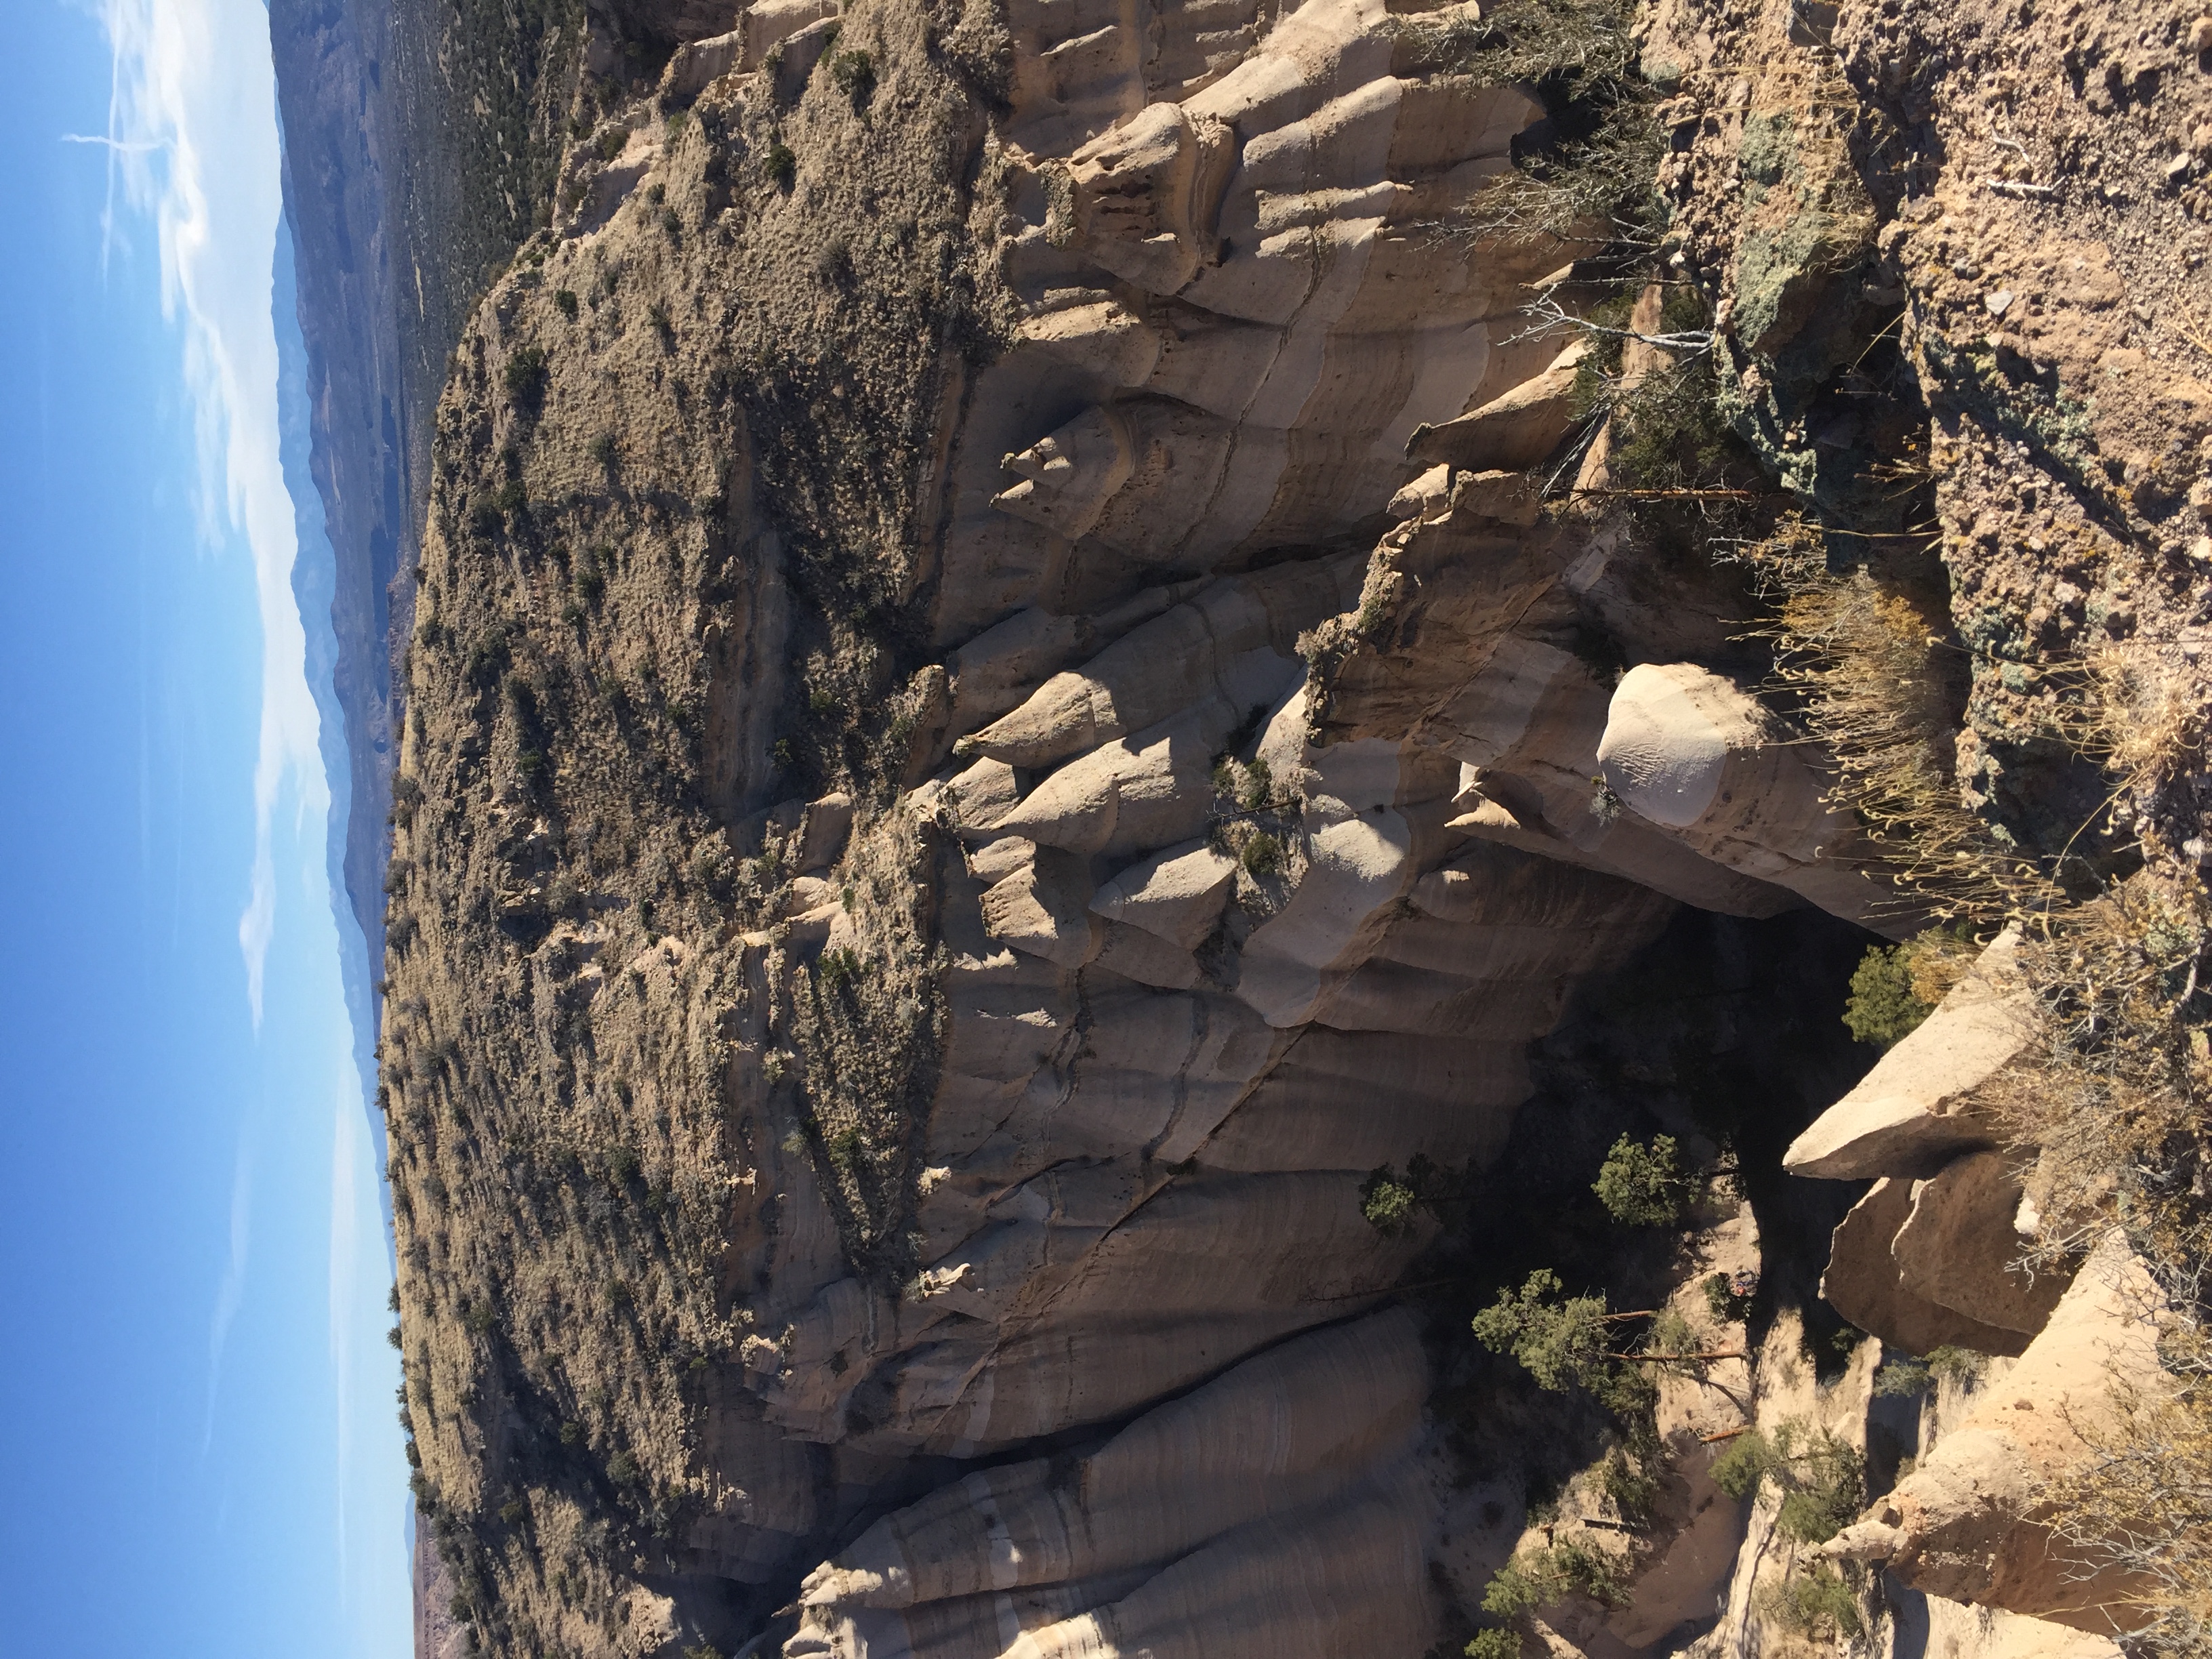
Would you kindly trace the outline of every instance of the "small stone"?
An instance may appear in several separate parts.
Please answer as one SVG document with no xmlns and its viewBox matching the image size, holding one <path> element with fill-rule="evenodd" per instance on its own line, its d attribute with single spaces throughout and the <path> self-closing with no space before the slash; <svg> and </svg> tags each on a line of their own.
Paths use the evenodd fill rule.
<svg viewBox="0 0 2212 1659">
<path fill-rule="evenodd" d="M 2212 51 L 2212 15 L 2198 17 L 2189 27 L 2186 38 L 2187 48 L 2192 53 L 2201 56 Z"/>
<path fill-rule="evenodd" d="M 2212 563 L 2212 535 L 2197 538 L 2189 547 L 2188 555 L 2191 559 L 2202 563 Z"/>
<path fill-rule="evenodd" d="M 2193 165 L 2193 157 L 2185 153 L 2175 157 L 2166 164 L 2163 170 L 2163 176 L 2169 184 L 2177 185 L 2186 181 Z"/>
<path fill-rule="evenodd" d="M 1992 317 L 2002 317 L 2012 303 L 2015 295 L 2008 289 L 1999 289 L 1984 295 L 1984 307 Z"/>
</svg>

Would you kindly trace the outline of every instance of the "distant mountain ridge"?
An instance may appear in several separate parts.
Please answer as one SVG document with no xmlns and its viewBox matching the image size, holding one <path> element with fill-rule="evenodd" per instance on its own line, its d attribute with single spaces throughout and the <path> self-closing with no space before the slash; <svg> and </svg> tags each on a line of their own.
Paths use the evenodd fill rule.
<svg viewBox="0 0 2212 1659">
<path fill-rule="evenodd" d="M 324 715 L 323 748 L 335 795 L 330 856 L 334 890 L 359 929 L 365 951 L 345 952 L 345 981 L 363 1045 L 374 1045 L 375 1015 L 374 978 L 383 955 L 382 881 L 396 714 L 392 673 L 394 590 L 415 550 L 410 438 L 424 413 L 425 390 L 404 386 L 397 289 L 384 206 L 387 115 L 381 93 L 383 22 L 377 7 L 326 0 L 273 0 L 270 15 L 284 142 L 284 187 L 291 246 L 279 253 L 294 265 L 307 432 L 287 434 L 287 467 L 298 501 L 309 480 L 323 520 L 328 540 L 304 532 L 294 581 L 313 652 L 321 641 L 319 611 L 328 610 L 333 660 L 309 665 Z M 381 1115 L 370 1109 L 372 1134 L 383 1146 Z"/>
</svg>

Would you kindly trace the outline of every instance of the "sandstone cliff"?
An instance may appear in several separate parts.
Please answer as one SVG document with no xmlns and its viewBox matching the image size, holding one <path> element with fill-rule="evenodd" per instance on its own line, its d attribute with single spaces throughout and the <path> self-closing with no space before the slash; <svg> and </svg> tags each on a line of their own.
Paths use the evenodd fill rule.
<svg viewBox="0 0 2212 1659">
<path fill-rule="evenodd" d="M 1549 1596 L 1505 1638 L 1610 1656 L 1708 1641 L 1751 1510 L 1713 1486 L 1705 1443 L 1761 1420 L 1742 1342 L 1836 1356 L 1813 1292 L 1901 1350 L 2033 1354 L 2078 1250 L 2019 1273 L 2017 1136 L 1976 1093 L 2042 1039 L 2042 990 L 2006 979 L 2008 937 L 1872 1073 L 1834 1018 L 1860 953 L 1975 908 L 1899 843 L 1998 836 L 1990 863 L 2081 891 L 2187 845 L 2171 768 L 2130 801 L 2137 828 L 2078 825 L 2097 759 L 2038 735 L 2039 656 L 2094 625 L 2186 672 L 2197 383 L 2161 368 L 2163 448 L 2137 409 L 2078 400 L 2075 360 L 1987 342 L 1984 318 L 2108 310 L 2086 250 L 2043 292 L 1954 293 L 1959 274 L 2028 246 L 2033 189 L 1931 212 L 1948 152 L 1924 133 L 1959 64 L 1878 44 L 1937 21 L 1771 9 L 1572 3 L 1108 5 L 763 3 L 585 15 L 573 97 L 549 80 L 529 131 L 563 132 L 545 216 L 467 321 L 438 409 L 394 801 L 382 1056 L 416 1489 L 477 1640 L 497 1652 L 1324 1656 L 1464 1643 L 1516 1536 L 1619 1534 L 1622 1587 Z M 1582 1249 L 1704 1342 L 1613 1431 L 1484 1371 L 1449 1295 L 1425 1325 L 1394 1287 L 1441 1270 L 1471 1285 L 1581 1224 L 1527 1206 L 1584 1139 L 1655 1124 L 1733 1158 L 1749 1206 Z M 1790 674 L 1821 561 L 1786 562 L 1808 521 L 1868 551 L 1858 575 L 1938 732 L 1932 794 L 1896 811 L 1856 783 L 1882 757 Z M 1414 1156 L 1451 1177 L 1408 1227 L 1370 1225 L 1362 1179 Z M 1594 186 L 1656 173 L 1672 228 Z"/>
</svg>

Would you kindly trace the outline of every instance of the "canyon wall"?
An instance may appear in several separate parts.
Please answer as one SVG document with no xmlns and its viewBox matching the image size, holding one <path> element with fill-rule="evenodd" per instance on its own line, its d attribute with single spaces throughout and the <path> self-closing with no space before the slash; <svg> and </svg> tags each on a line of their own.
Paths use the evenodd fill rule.
<svg viewBox="0 0 2212 1659">
<path fill-rule="evenodd" d="M 546 215 L 463 329 L 437 414 L 393 805 L 380 1102 L 391 1128 L 406 1405 L 418 1495 L 478 1638 L 497 1652 L 1267 1656 L 1426 1650 L 1468 1613 L 1449 1557 L 1466 1466 L 1434 1409 L 1435 1338 L 1392 1294 L 1435 1231 L 1370 1225 L 1362 1178 L 1415 1154 L 1474 1181 L 1500 1158 L 1535 1086 L 1531 1055 L 1689 911 L 1749 922 L 1820 913 L 1872 943 L 1920 933 L 1935 902 L 1890 883 L 1869 825 L 1833 802 L 1841 768 L 1769 694 L 1753 575 L 1652 528 L 1586 363 L 1612 331 L 1624 382 L 1705 351 L 1747 451 L 1784 483 L 1708 494 L 1861 507 L 1928 414 L 1907 392 L 1856 382 L 1905 291 L 1844 134 L 1812 131 L 1755 191 L 1763 94 L 1660 59 L 1715 30 L 1812 86 L 1834 65 L 1783 18 L 1575 12 L 1594 46 L 1674 92 L 1663 185 L 1734 161 L 1661 249 L 1720 302 L 1711 328 L 1668 333 L 1662 279 L 1584 328 L 1620 283 L 1595 215 L 1517 228 L 1462 211 L 1551 143 L 1568 106 L 1513 55 L 1537 13 L 1340 0 L 1183 6 L 764 3 L 591 13 Z M 2008 1278 L 2016 1179 L 1957 1097 L 2007 1060 L 2002 951 L 1792 1151 L 1795 1174 L 1878 1182 L 1838 1231 L 1830 1301 L 1899 1346 L 2029 1353 L 2064 1284 Z M 1744 1518 L 1692 1483 L 1656 1550 L 1645 1613 L 1576 1632 L 1589 1653 L 1646 1652 L 1720 1596 Z M 1958 752 L 1989 800 L 2024 791 L 2054 823 L 2070 781 L 1998 734 L 2012 684 L 1995 636 L 1972 634 L 1974 718 Z M 1785 177 L 1812 240 L 1769 235 Z M 1681 1446 L 1725 1428 L 1682 1405 Z"/>
</svg>

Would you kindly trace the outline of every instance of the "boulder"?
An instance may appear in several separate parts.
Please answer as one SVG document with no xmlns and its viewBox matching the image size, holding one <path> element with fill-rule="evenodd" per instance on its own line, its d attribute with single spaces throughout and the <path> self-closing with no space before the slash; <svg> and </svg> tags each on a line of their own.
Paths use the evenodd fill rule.
<svg viewBox="0 0 2212 1659">
<path fill-rule="evenodd" d="M 1972 1109 L 1972 1092 L 2023 1049 L 2036 1031 L 2034 1001 L 2021 982 L 2016 964 L 2019 935 L 2009 929 L 1996 938 L 1924 1022 L 1887 1051 L 1859 1084 L 1806 1129 L 1784 1152 L 1784 1168 L 1793 1174 L 1838 1179 L 1929 1175 L 1958 1152 L 1992 1144 L 1993 1127 Z"/>
<path fill-rule="evenodd" d="M 1234 710 L 1217 699 L 1132 737 L 1109 743 L 1058 769 L 994 823 L 996 832 L 1014 834 L 1079 854 L 1125 857 L 1190 839 L 1205 828 L 1212 811 L 1211 775 L 1222 740 L 1235 721 Z"/>
<path fill-rule="evenodd" d="M 2074 1275 L 2054 1268 L 2032 1276 L 2012 1265 L 2024 1247 L 2014 1224 L 2023 1192 L 2010 1155 L 1987 1150 L 1958 1158 L 1931 1179 L 1912 1182 L 1910 1212 L 1890 1247 L 1905 1291 L 1962 1313 L 1978 1322 L 2031 1335 L 2041 1330 Z"/>
<path fill-rule="evenodd" d="M 1112 496 L 1128 481 L 1135 467 L 1127 422 L 1114 410 L 1093 406 L 1022 452 L 1005 456 L 1002 465 L 1023 480 L 994 497 L 992 504 L 999 509 L 1072 538 L 1081 537 L 1095 525 Z"/>
<path fill-rule="evenodd" d="M 809 872 L 827 868 L 837 860 L 850 833 L 855 805 L 850 794 L 836 791 L 809 804 L 805 811 L 799 839 L 798 869 Z"/>
<path fill-rule="evenodd" d="M 2154 1398 L 2169 1385 L 2157 1359 L 2157 1316 L 2162 1304 L 2147 1270 L 2116 1231 L 2100 1244 L 2017 1364 L 1983 1390 L 1974 1408 L 1868 1516 L 1823 1547 L 1834 1558 L 1884 1561 L 1900 1581 L 1927 1594 L 2101 1632 L 2124 1632 L 2143 1625 L 2150 1610 L 2130 1600 L 2141 1589 L 2106 1566 L 2076 1556 L 2042 1523 L 2038 1484 L 2079 1461 L 2093 1449 L 2083 1434 L 2112 1413 L 2115 1389 L 2128 1389 Z"/>
<path fill-rule="evenodd" d="M 1459 417 L 1415 431 L 1407 447 L 1408 458 L 1422 463 L 1444 463 L 1474 471 L 1488 469 L 1511 471 L 1534 466 L 1563 442 L 1574 424 L 1574 382 L 1587 346 L 1579 337 L 1559 354 L 1541 374 Z"/>
<path fill-rule="evenodd" d="M 1066 236 L 1098 265 L 1152 293 L 1171 294 L 1188 284 L 1203 264 L 1215 262 L 1221 196 L 1237 158 L 1236 134 L 1223 120 L 1170 103 L 1157 103 L 1079 149 L 1064 167 L 1068 186 Z"/>
<path fill-rule="evenodd" d="M 1014 767 L 988 757 L 978 760 L 947 781 L 944 790 L 956 824 L 963 834 L 988 836 L 993 826 L 1019 799 L 1020 790 Z"/>
<path fill-rule="evenodd" d="M 1921 925 L 1917 908 L 1888 886 L 1851 867 L 1859 839 L 1854 819 L 1826 801 L 1827 777 L 1808 761 L 1808 750 L 1758 700 L 1730 681 L 1693 664 L 1644 665 L 1629 670 L 1613 691 L 1596 758 L 1605 782 L 1627 811 L 1714 862 L 1792 890 L 1821 908 L 1893 937 L 1909 937 Z"/>
<path fill-rule="evenodd" d="M 1010 946 L 1066 968 L 1078 968 L 1097 953 L 1100 941 L 1086 908 L 1091 893 L 1084 861 L 1052 848 L 1034 848 L 1030 861 L 1003 878 L 981 896 L 981 905 L 985 930 Z"/>
<path fill-rule="evenodd" d="M 1912 1212 L 1914 1182 L 1896 1177 L 1878 1181 L 1835 1230 L 1820 1293 L 1851 1324 L 1907 1352 L 1923 1355 L 1939 1346 L 1955 1346 L 1987 1354 L 2017 1355 L 2027 1341 L 2021 1333 L 1984 1322 L 1908 1289 L 1891 1247 Z"/>
<path fill-rule="evenodd" d="M 1131 866 L 1100 886 L 1090 907 L 1100 916 L 1147 932 L 1187 952 L 1202 942 L 1215 928 L 1233 883 L 1237 865 L 1234 858 L 1201 841 L 1180 843 Z"/>
</svg>

